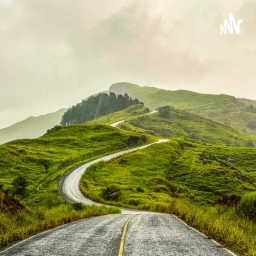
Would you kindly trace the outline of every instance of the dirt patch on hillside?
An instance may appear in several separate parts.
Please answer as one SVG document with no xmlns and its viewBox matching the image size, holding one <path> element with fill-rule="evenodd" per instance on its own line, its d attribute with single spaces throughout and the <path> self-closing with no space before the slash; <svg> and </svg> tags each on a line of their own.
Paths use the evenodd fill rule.
<svg viewBox="0 0 256 256">
<path fill-rule="evenodd" d="M 16 213 L 18 211 L 23 210 L 25 209 L 23 205 L 16 199 L 9 195 L 8 191 L 3 189 L 3 187 L 4 186 L 0 185 L 0 212 L 9 212 L 12 214 Z"/>
</svg>

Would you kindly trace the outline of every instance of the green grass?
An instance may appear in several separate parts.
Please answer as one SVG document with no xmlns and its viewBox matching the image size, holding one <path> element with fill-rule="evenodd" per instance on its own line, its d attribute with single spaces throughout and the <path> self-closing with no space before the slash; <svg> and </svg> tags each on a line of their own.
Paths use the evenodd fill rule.
<svg viewBox="0 0 256 256">
<path fill-rule="evenodd" d="M 42 207 L 30 209 L 27 211 L 20 211 L 15 214 L 6 213 L 0 212 L 0 246 L 4 246 L 10 243 L 15 241 L 24 239 L 39 232 L 46 230 L 81 219 L 90 217 L 103 215 L 120 213 L 120 209 L 115 207 L 108 208 L 104 206 L 97 207 L 93 205 L 84 206 L 79 209 L 79 207 L 74 207 L 76 204 L 73 205 L 69 203 L 66 203 L 50 209 L 44 208 Z"/>
<path fill-rule="evenodd" d="M 91 166 L 83 176 L 80 185 L 83 192 L 91 198 L 103 203 L 145 210 L 164 212 L 176 214 L 192 225 L 230 247 L 247 255 L 256 255 L 255 239 L 256 227 L 252 218 L 244 218 L 238 209 L 244 209 L 243 201 L 248 202 L 247 196 L 256 192 L 256 186 L 254 174 L 247 171 L 255 162 L 256 149 L 199 144 L 183 139 L 172 139 L 169 143 L 157 144 L 142 150 L 124 155 L 107 162 L 102 162 Z"/>
<path fill-rule="evenodd" d="M 29 211 L 28 218 L 34 218 L 33 212 L 40 208 L 52 212 L 52 218 L 59 207 L 65 207 L 65 201 L 61 196 L 59 192 L 58 185 L 61 179 L 68 171 L 82 163 L 87 162 L 98 157 L 129 148 L 152 142 L 154 139 L 141 135 L 135 135 L 132 133 L 119 130 L 119 129 L 103 125 L 71 125 L 73 126 L 56 127 L 50 130 L 43 136 L 37 139 L 13 141 L 0 146 L 0 184 L 4 184 L 4 189 L 8 189 L 12 195 L 13 191 L 11 183 L 20 174 L 30 183 L 24 196 L 20 196 L 16 195 L 16 197 Z M 23 236 L 16 236 L 14 231 L 14 237 L 1 233 L 1 238 L 4 241 L 10 241 L 23 238 Z M 53 222 L 62 224 L 62 215 Z M 37 222 L 32 225 L 31 229 L 36 231 Z M 50 168 L 44 168 L 45 162 Z M 68 216 L 74 216 L 71 211 Z M 45 220 L 51 222 L 51 217 Z M 95 214 L 101 211 L 96 209 Z M 67 208 L 63 208 L 64 214 Z M 52 226 L 47 224 L 46 228 Z M 84 215 L 88 214 L 85 210 Z M 13 229 L 15 231 L 15 223 Z M 38 230 L 42 230 L 39 226 Z M 28 231 L 28 235 L 32 232 Z M 30 224 L 27 228 L 30 229 Z M 26 233 L 25 227 L 24 232 Z"/>
<path fill-rule="evenodd" d="M 120 124 L 119 127 L 125 130 L 133 131 L 138 129 L 142 132 L 164 137 L 183 137 L 192 139 L 198 142 L 216 144 L 221 144 L 235 146 L 247 146 L 250 141 L 256 145 L 256 137 L 252 135 L 245 134 L 234 129 L 226 125 L 219 123 L 213 121 L 184 111 L 169 107 L 170 117 L 163 117 L 158 113 L 136 117 L 132 118 L 124 123 Z"/>
<path fill-rule="evenodd" d="M 230 207 L 218 205 L 219 206 L 205 207 L 200 207 L 197 205 L 186 199 L 172 199 L 171 203 L 170 203 L 166 209 L 166 213 L 167 212 L 174 214 L 185 221 L 185 222 L 199 230 L 205 234 L 209 237 L 215 239 L 223 245 L 245 256 L 256 256 L 256 224 L 246 219 L 239 217 L 235 209 Z"/>
<path fill-rule="evenodd" d="M 134 105 L 127 108 L 123 110 L 116 112 L 110 114 L 105 116 L 100 117 L 89 122 L 89 123 L 98 124 L 104 124 L 109 125 L 111 124 L 125 119 L 126 120 L 131 118 L 131 117 L 143 115 L 150 112 L 149 109 L 142 104 L 137 104 L 139 105 Z"/>
<path fill-rule="evenodd" d="M 29 140 L 18 140 L 0 146 L 0 184 L 3 184 L 6 189 L 12 189 L 11 183 L 14 178 L 21 174 L 26 178 L 29 183 L 27 196 L 20 200 L 28 206 L 36 205 L 41 206 L 49 205 L 49 207 L 57 205 L 63 202 L 58 190 L 58 184 L 65 173 L 74 167 L 82 163 L 98 157 L 128 148 L 127 140 L 135 134 L 124 132 L 112 127 L 101 125 L 73 125 L 61 127 L 60 130 L 54 128 L 45 135 L 37 139 Z M 48 162 L 49 168 L 46 170 L 43 163 Z M 140 139 L 146 136 L 140 135 L 136 136 Z M 144 143 L 139 139 L 138 146 Z M 148 142 L 152 141 L 150 138 Z"/>
<path fill-rule="evenodd" d="M 219 202 L 225 201 L 227 196 L 233 195 L 238 197 L 247 192 L 256 191 L 256 185 L 254 175 L 244 170 L 245 165 L 249 167 L 255 160 L 256 149 L 242 148 L 230 148 L 223 146 L 203 145 L 180 139 L 174 139 L 168 143 L 152 145 L 148 148 L 119 157 L 108 162 L 101 162 L 90 167 L 83 176 L 81 183 L 83 191 L 93 198 L 105 203 L 110 203 L 114 204 L 121 202 L 123 206 L 135 206 L 139 209 L 143 209 L 154 210 L 155 204 L 160 202 L 164 203 L 168 203 L 171 197 L 184 197 L 189 198 L 193 201 L 202 205 L 212 205 Z M 118 200 L 109 200 L 103 199 L 115 191 L 119 195 Z M 245 158 L 237 158 L 243 151 Z M 102 196 L 107 191 L 103 191 L 109 187 L 108 195 Z M 248 161 L 248 157 L 252 160 L 245 162 L 246 158 Z M 142 188 L 143 192 L 139 192 Z"/>
<path fill-rule="evenodd" d="M 111 86 L 110 91 L 117 93 L 123 93 L 127 92 L 132 98 L 136 97 L 152 110 L 164 106 L 172 106 L 209 119 L 226 124 L 235 129 L 256 135 L 256 129 L 252 129 L 248 127 L 249 122 L 253 121 L 256 122 L 256 114 L 247 109 L 251 105 L 256 106 L 256 101 L 241 99 L 232 96 L 220 94 L 220 95 L 202 94 L 184 90 L 173 91 L 150 87 L 140 87 L 140 86 L 128 83 L 119 83 Z"/>
</svg>

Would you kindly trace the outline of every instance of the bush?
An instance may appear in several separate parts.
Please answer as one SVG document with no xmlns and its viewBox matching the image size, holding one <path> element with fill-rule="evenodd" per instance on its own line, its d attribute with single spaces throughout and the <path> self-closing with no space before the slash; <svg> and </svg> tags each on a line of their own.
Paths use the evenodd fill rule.
<svg viewBox="0 0 256 256">
<path fill-rule="evenodd" d="M 114 201 L 120 200 L 121 194 L 120 188 L 119 188 L 115 186 L 112 186 L 108 187 L 104 189 L 102 189 L 102 191 L 101 196 L 106 200 L 116 200 Z"/>
<path fill-rule="evenodd" d="M 247 124 L 248 128 L 252 129 L 252 130 L 256 129 L 256 121 L 249 121 Z"/>
<path fill-rule="evenodd" d="M 138 187 L 137 186 L 136 191 L 143 193 L 144 191 L 144 189 L 140 187 Z"/>
<path fill-rule="evenodd" d="M 246 146 L 249 147 L 254 147 L 254 144 L 252 140 L 248 140 L 246 143 Z"/>
<path fill-rule="evenodd" d="M 81 211 L 85 209 L 87 207 L 82 203 L 73 203 L 72 205 L 73 209 L 77 211 Z"/>
<path fill-rule="evenodd" d="M 256 192 L 250 192 L 252 193 L 248 193 L 243 196 L 238 206 L 237 212 L 240 216 L 253 221 L 256 222 Z"/>
<path fill-rule="evenodd" d="M 162 107 L 157 109 L 159 113 L 160 117 L 166 118 L 170 118 L 171 114 L 171 108 L 168 106 L 164 107 Z"/>
<path fill-rule="evenodd" d="M 26 180 L 23 176 L 19 176 L 15 178 L 12 182 L 13 183 L 11 183 L 14 189 L 14 194 L 24 195 L 26 191 L 26 187 L 28 186 L 28 182 Z"/>
</svg>

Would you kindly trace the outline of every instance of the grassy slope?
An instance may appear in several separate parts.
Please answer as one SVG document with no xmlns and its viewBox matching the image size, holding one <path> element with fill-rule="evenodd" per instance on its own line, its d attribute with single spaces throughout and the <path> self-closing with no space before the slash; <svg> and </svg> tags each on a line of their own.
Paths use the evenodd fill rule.
<svg viewBox="0 0 256 256">
<path fill-rule="evenodd" d="M 4 188 L 11 188 L 10 183 L 15 177 L 21 174 L 29 181 L 28 196 L 22 200 L 29 206 L 50 204 L 57 205 L 63 201 L 58 190 L 58 183 L 66 171 L 80 163 L 112 152 L 124 149 L 128 147 L 126 141 L 133 134 L 121 131 L 115 128 L 101 125 L 74 125 L 62 127 L 58 130 L 53 129 L 45 135 L 37 139 L 29 140 L 17 140 L 0 146 L 0 184 L 4 184 Z M 50 167 L 46 172 L 45 168 L 42 161 L 46 161 Z"/>
<path fill-rule="evenodd" d="M 157 203 L 165 203 L 170 202 L 170 196 L 191 198 L 190 199 L 201 204 L 214 204 L 222 200 L 227 195 L 231 195 L 242 196 L 245 192 L 256 191 L 256 185 L 253 174 L 249 173 L 256 160 L 255 156 L 256 149 L 203 145 L 178 139 L 172 139 L 171 142 L 159 145 L 154 145 L 148 148 L 117 158 L 106 163 L 103 162 L 90 167 L 84 175 L 81 183 L 85 192 L 90 194 L 91 197 L 109 203 L 101 193 L 105 188 L 113 186 L 121 192 L 118 200 L 127 206 L 135 206 L 143 210 L 147 205 L 147 209 L 153 209 Z M 144 191 L 140 193 L 140 188 Z"/>
<path fill-rule="evenodd" d="M 115 122 L 120 121 L 125 119 L 126 120 L 135 116 L 137 116 L 145 114 L 150 112 L 149 109 L 141 104 L 137 104 L 139 105 L 134 105 L 127 108 L 123 110 L 109 114 L 110 115 L 103 116 L 89 122 L 87 123 L 104 124 L 109 125 Z"/>
<path fill-rule="evenodd" d="M 1 144 L 14 140 L 18 139 L 22 139 L 37 138 L 43 135 L 46 131 L 54 126 L 59 124 L 62 116 L 66 110 L 67 109 L 60 109 L 59 111 L 36 117 L 30 117 L 9 127 L 2 129 L 0 129 L 0 144 Z"/>
<path fill-rule="evenodd" d="M 201 116 L 220 122 L 224 123 L 236 129 L 242 130 L 256 135 L 256 130 L 247 128 L 248 122 L 252 121 L 256 121 L 256 114 L 249 112 L 246 108 L 250 105 L 256 105 L 256 101 L 254 101 L 236 98 L 228 95 L 217 95 L 203 94 L 182 90 L 172 91 L 149 87 L 140 87 L 140 86 L 128 83 L 119 83 L 111 86 L 109 90 L 118 93 L 122 93 L 127 92 L 132 97 L 138 97 L 142 101 L 151 109 L 155 109 L 159 107 L 170 105 L 176 108 L 182 109 Z"/>
<path fill-rule="evenodd" d="M 200 142 L 215 144 L 222 144 L 236 146 L 246 146 L 249 140 L 253 141 L 256 146 L 256 137 L 252 135 L 245 134 L 234 129 L 226 125 L 219 123 L 213 121 L 178 109 L 170 108 L 170 117 L 168 118 L 161 117 L 160 113 L 156 113 L 151 115 L 146 115 L 132 118 L 126 122 L 119 125 L 120 128 L 127 130 L 134 130 L 139 127 L 140 131 L 148 132 L 159 136 L 168 137 L 186 137 L 194 140 Z"/>
<path fill-rule="evenodd" d="M 19 175 L 24 176 L 29 183 L 26 195 L 18 198 L 29 211 L 12 216 L 7 213 L 0 213 L 0 245 L 4 245 L 8 242 L 18 239 L 22 239 L 31 234 L 84 217 L 115 212 L 119 211 L 114 209 L 91 207 L 77 211 L 69 204 L 67 204 L 59 194 L 58 185 L 64 174 L 72 168 L 82 163 L 101 156 L 128 148 L 131 144 L 128 145 L 127 140 L 135 135 L 112 127 L 101 125 L 73 125 L 62 127 L 59 129 L 54 128 L 49 131 L 43 136 L 37 139 L 27 140 L 17 140 L 0 146 L 0 184 L 3 184 L 5 189 L 9 189 L 12 194 L 12 188 L 11 183 L 14 178 Z M 145 141 L 145 136 L 136 135 L 139 139 L 138 145 L 143 143 L 141 137 Z M 42 162 L 47 162 L 49 166 L 47 171 Z M 148 142 L 153 141 L 150 138 Z"/>
<path fill-rule="evenodd" d="M 255 175 L 247 172 L 255 165 L 256 149 L 244 148 L 236 148 L 221 146 L 202 145 L 180 139 L 172 139 L 171 142 L 159 145 L 154 145 L 148 148 L 119 157 L 106 163 L 102 162 L 90 167 L 83 177 L 80 185 L 83 192 L 95 200 L 114 205 L 121 205 L 134 208 L 173 213 L 211 237 L 213 237 L 227 246 L 245 255 L 256 255 L 256 225 L 250 221 L 238 216 L 236 208 L 231 207 L 237 203 L 236 199 L 246 196 L 251 193 L 256 193 Z"/>
</svg>

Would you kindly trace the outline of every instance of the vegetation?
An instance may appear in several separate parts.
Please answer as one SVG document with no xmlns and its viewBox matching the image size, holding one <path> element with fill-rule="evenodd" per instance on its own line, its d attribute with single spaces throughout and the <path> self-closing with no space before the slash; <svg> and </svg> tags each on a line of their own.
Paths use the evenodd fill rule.
<svg viewBox="0 0 256 256">
<path fill-rule="evenodd" d="M 2 245 L 17 239 L 21 239 L 35 232 L 71 221 L 81 217 L 95 215 L 112 212 L 113 209 L 108 210 L 95 207 L 87 207 L 83 209 L 77 205 L 73 206 L 66 203 L 59 193 L 58 186 L 59 182 L 66 172 L 80 164 L 101 156 L 146 143 L 150 143 L 152 139 L 143 135 L 136 135 L 112 127 L 101 125 L 73 125 L 69 126 L 57 126 L 48 131 L 45 135 L 37 139 L 29 140 L 19 140 L 7 143 L 0 146 L 0 184 L 4 184 L 4 188 L 9 191 L 10 194 L 15 196 L 27 210 L 25 213 L 21 213 L 22 217 L 18 215 L 12 216 L 6 212 L 1 214 L 0 219 L 6 223 L 0 232 L 0 239 Z M 17 188 L 26 188 L 26 193 L 15 193 Z M 21 218 L 23 221 L 15 223 L 16 218 Z M 45 212 L 43 219 L 40 216 Z"/>
<path fill-rule="evenodd" d="M 116 122 L 123 120 L 126 120 L 136 116 L 139 116 L 144 115 L 150 112 L 150 110 L 142 104 L 135 104 L 137 105 L 133 105 L 123 110 L 116 112 L 114 112 L 105 116 L 100 117 L 93 120 L 87 123 L 103 124 L 105 124 L 109 125 Z"/>
<path fill-rule="evenodd" d="M 49 229 L 77 220 L 85 218 L 94 216 L 98 216 L 108 214 L 113 214 L 120 213 L 119 208 L 115 207 L 98 206 L 90 205 L 83 206 L 82 209 L 77 208 L 76 204 L 67 203 L 52 208 L 50 209 L 41 207 L 20 211 L 15 214 L 0 212 L 0 246 L 4 246 L 11 242 L 27 238 L 29 236 L 45 230 Z"/>
<path fill-rule="evenodd" d="M 115 93 L 127 93 L 132 97 L 136 97 L 152 110 L 156 109 L 160 107 L 169 106 L 184 110 L 191 113 L 228 125 L 235 129 L 256 135 L 256 129 L 247 126 L 248 122 L 256 122 L 256 113 L 255 111 L 256 101 L 236 98 L 232 96 L 220 94 L 220 95 L 203 94 L 182 90 L 173 91 L 150 87 L 141 87 L 137 85 L 128 83 L 118 83 L 112 85 L 109 90 Z"/>
<path fill-rule="evenodd" d="M 8 191 L 3 189 L 3 185 L 0 185 L 0 212 L 7 212 L 11 214 L 13 214 L 17 213 L 17 212 L 25 209 L 23 205 L 21 205 L 19 201 L 11 196 L 9 195 Z"/>
<path fill-rule="evenodd" d="M 28 182 L 26 180 L 23 176 L 19 176 L 15 178 L 11 184 L 13 187 L 13 194 L 15 194 L 24 195 L 26 191 L 27 185 L 28 187 Z"/>
<path fill-rule="evenodd" d="M 31 234 L 85 217 L 120 212 L 117 207 L 112 208 L 88 206 L 79 203 L 69 204 L 59 194 L 58 185 L 64 174 L 78 165 L 107 154 L 152 142 L 156 139 L 150 135 L 172 138 L 168 143 L 156 144 L 142 150 L 118 157 L 108 162 L 100 162 L 90 167 L 83 177 L 80 183 L 81 190 L 93 200 L 115 206 L 121 206 L 138 209 L 176 214 L 188 223 L 244 255 L 256 255 L 256 168 L 256 158 L 255 137 L 246 133 L 256 134 L 255 125 L 256 121 L 255 102 L 226 95 L 207 95 L 181 90 L 173 92 L 149 87 L 142 87 L 126 83 L 113 85 L 109 90 L 123 95 L 117 96 L 113 93 L 93 96 L 72 107 L 63 115 L 61 124 L 65 126 L 56 125 L 40 138 L 31 140 L 19 140 L 0 145 L 0 182 L 4 187 L 0 185 L 0 245 L 5 245 L 13 241 L 25 238 Z M 103 125 L 119 121 L 124 119 L 128 120 L 118 126 L 124 130 Z M 145 102 L 148 107 L 138 100 L 132 100 L 126 93 Z M 158 113 L 150 114 L 149 108 L 158 109 Z M 244 134 L 234 129 L 243 130 Z M 91 123 L 71 125 L 84 122 Z M 221 124 L 214 121 L 225 123 Z"/>
<path fill-rule="evenodd" d="M 198 142 L 205 143 L 218 144 L 236 146 L 242 146 L 253 147 L 256 142 L 256 136 L 245 134 L 227 126 L 193 114 L 167 106 L 158 109 L 159 113 L 151 114 L 150 115 L 136 116 L 119 125 L 120 128 L 130 131 L 137 131 L 142 133 L 146 133 L 157 136 L 168 137 L 183 137 L 191 139 Z"/>
<path fill-rule="evenodd" d="M 126 94 L 117 96 L 113 93 L 108 94 L 102 93 L 95 96 L 92 96 L 85 100 L 70 108 L 66 111 L 62 117 L 61 124 L 64 125 L 77 124 L 81 124 L 102 116 L 106 115 L 110 113 L 122 110 L 132 105 L 137 104 L 143 104 L 137 99 L 132 99 Z"/>
<path fill-rule="evenodd" d="M 159 144 L 116 158 L 108 162 L 102 162 L 91 166 L 83 176 L 80 185 L 83 192 L 91 198 L 97 201 L 109 204 L 145 210 L 174 213 L 205 233 L 232 248 L 246 255 L 256 255 L 256 227 L 254 215 L 250 215 L 248 209 L 255 209 L 255 201 L 256 185 L 254 173 L 252 169 L 255 164 L 256 149 L 250 148 L 240 148 L 197 144 L 191 141 L 182 139 L 172 139 L 169 143 Z"/>
</svg>

